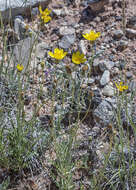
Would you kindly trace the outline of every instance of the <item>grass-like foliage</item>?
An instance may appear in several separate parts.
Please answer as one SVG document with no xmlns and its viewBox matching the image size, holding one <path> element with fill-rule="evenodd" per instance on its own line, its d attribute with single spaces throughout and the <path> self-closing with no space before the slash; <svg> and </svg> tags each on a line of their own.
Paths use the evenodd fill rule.
<svg viewBox="0 0 136 190">
<path fill-rule="evenodd" d="M 128 93 L 128 85 L 124 77 L 121 72 L 121 80 L 114 82 L 115 91 L 114 98 L 116 104 L 113 110 L 114 114 L 114 118 L 105 129 L 105 139 L 102 135 L 103 130 L 100 125 L 101 134 L 99 139 L 92 136 L 87 135 L 85 139 L 79 138 L 79 132 L 84 121 L 88 131 L 90 126 L 88 118 L 92 117 L 93 108 L 97 106 L 92 102 L 94 95 L 92 89 L 88 84 L 93 74 L 93 65 L 94 59 L 98 56 L 96 51 L 97 39 L 101 36 L 100 32 L 91 31 L 82 35 L 84 40 L 88 40 L 91 45 L 91 50 L 89 59 L 82 53 L 78 50 L 74 53 L 72 49 L 67 52 L 62 49 L 56 48 L 48 53 L 47 57 L 34 63 L 34 57 L 30 55 L 26 66 L 22 63 L 14 61 L 13 49 L 16 44 L 8 45 L 8 33 L 5 26 L 2 22 L 2 17 L 1 22 L 0 33 L 2 37 L 1 45 L 2 51 L 0 63 L 0 168 L 13 173 L 22 173 L 26 169 L 34 173 L 40 169 L 44 170 L 44 154 L 47 150 L 53 154 L 52 157 L 49 153 L 48 161 L 50 166 L 46 166 L 46 172 L 48 170 L 48 174 L 52 181 L 56 185 L 56 189 L 65 190 L 70 190 L 79 189 L 83 190 L 87 189 L 100 190 L 121 190 L 136 189 L 136 153 L 135 149 L 136 139 L 136 118 L 134 114 L 134 107 L 135 89 Z M 51 11 L 47 9 L 43 10 L 39 6 L 39 21 L 43 28 L 52 19 L 49 15 Z M 98 151 L 97 147 L 99 144 L 98 140 L 104 143 L 108 141 L 108 151 Z M 77 155 L 83 140 L 89 145 L 86 150 L 83 146 L 84 155 L 77 156 Z M 10 178 L 4 178 L 2 183 L 0 184 L 0 188 L 7 189 L 9 184 L 11 185 Z M 26 111 L 27 104 L 29 94 L 31 94 L 32 99 L 29 107 L 30 111 Z M 39 34 L 32 45 L 30 53 L 35 55 L 35 45 Z M 32 31 L 30 32 L 27 25 L 24 30 L 28 34 L 27 37 L 33 37 Z M 64 61 L 67 55 L 71 58 L 71 62 L 66 64 Z M 41 113 L 45 108 L 49 110 L 48 114 Z M 91 127 L 93 127 L 94 122 L 92 118 Z M 35 83 L 35 77 L 39 77 L 37 81 Z M 45 118 L 45 115 L 49 118 L 47 122 Z"/>
</svg>

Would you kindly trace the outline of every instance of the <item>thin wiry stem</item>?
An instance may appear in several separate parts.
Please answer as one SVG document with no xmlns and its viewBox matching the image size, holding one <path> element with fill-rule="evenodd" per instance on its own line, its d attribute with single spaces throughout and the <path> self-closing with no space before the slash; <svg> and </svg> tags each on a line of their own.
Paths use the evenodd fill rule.
<svg viewBox="0 0 136 190">
<path fill-rule="evenodd" d="M 126 27 L 126 21 L 125 8 L 125 0 L 122 0 L 122 26 L 124 35 L 125 35 Z"/>
</svg>

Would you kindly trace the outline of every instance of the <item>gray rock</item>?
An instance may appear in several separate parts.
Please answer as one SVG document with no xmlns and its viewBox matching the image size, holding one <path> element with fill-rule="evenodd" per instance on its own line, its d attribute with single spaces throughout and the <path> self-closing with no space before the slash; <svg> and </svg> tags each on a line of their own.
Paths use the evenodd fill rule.
<svg viewBox="0 0 136 190">
<path fill-rule="evenodd" d="M 102 90 L 102 94 L 106 96 L 114 96 L 114 88 L 110 85 L 106 85 Z"/>
<path fill-rule="evenodd" d="M 135 29 L 136 31 L 136 16 L 132 16 L 128 21 L 127 23 L 127 27 L 130 28 Z"/>
<path fill-rule="evenodd" d="M 131 39 L 136 38 L 136 30 L 132 29 L 126 29 L 126 37 L 130 38 Z"/>
<path fill-rule="evenodd" d="M 30 27 L 27 29 L 26 30 L 27 26 L 27 25 L 24 21 L 22 16 L 17 16 L 14 21 L 14 27 L 15 35 L 16 35 L 18 40 L 21 40 L 29 36 L 30 34 L 36 37 L 36 35 L 39 40 L 41 40 L 41 39 Z"/>
<path fill-rule="evenodd" d="M 26 68 L 29 62 L 30 58 L 32 54 L 32 51 L 34 46 L 35 40 L 35 38 L 36 37 L 32 36 L 18 42 L 15 46 L 13 50 L 13 61 L 17 64 L 23 64 L 25 68 Z"/>
<path fill-rule="evenodd" d="M 31 11 L 33 7 L 39 6 L 40 3 L 43 8 L 44 8 L 48 5 L 51 0 L 26 0 L 28 1 L 24 0 L 1 0 L 0 3 L 0 10 L 2 17 L 3 21 L 7 21 L 6 22 L 10 19 L 14 19 L 16 17 L 14 16 L 21 15 L 25 15 L 29 16 L 31 15 Z"/>
<path fill-rule="evenodd" d="M 115 30 L 113 33 L 113 37 L 116 41 L 117 40 L 121 39 L 123 35 L 123 31 L 121 30 Z"/>
<path fill-rule="evenodd" d="M 91 21 L 95 18 L 96 14 L 97 13 L 93 11 L 89 5 L 87 8 L 83 9 L 82 13 L 81 11 L 81 15 L 80 22 L 81 22 L 85 23 Z M 92 26 L 92 23 L 91 24 Z"/>
<path fill-rule="evenodd" d="M 32 7 L 31 15 L 35 17 L 35 16 L 39 14 L 39 10 L 38 7 L 34 7 L 33 9 Z"/>
<path fill-rule="evenodd" d="M 129 91 L 132 91 L 130 92 L 135 91 L 136 91 L 136 80 L 132 80 L 129 85 Z"/>
<path fill-rule="evenodd" d="M 110 80 L 110 74 L 109 70 L 105 70 L 100 80 L 100 84 L 101 86 L 105 86 L 107 83 L 108 85 L 108 83 Z"/>
<path fill-rule="evenodd" d="M 115 20 L 118 21 L 122 21 L 122 16 L 115 16 Z"/>
<path fill-rule="evenodd" d="M 110 70 L 114 67 L 115 63 L 111 61 L 107 60 L 102 60 L 101 62 L 100 60 L 99 67 L 102 72 L 106 70 Z"/>
<path fill-rule="evenodd" d="M 113 54 L 116 54 L 117 52 L 115 48 L 114 48 L 111 50 Z"/>
<path fill-rule="evenodd" d="M 128 41 L 124 40 L 121 40 L 117 45 L 117 49 L 118 51 L 122 51 L 126 49 L 128 46 Z"/>
<path fill-rule="evenodd" d="M 88 0 L 87 3 L 89 6 L 93 11 L 94 12 L 98 12 L 100 11 L 105 7 L 103 6 L 109 3 L 109 0 Z"/>
<path fill-rule="evenodd" d="M 126 74 L 126 78 L 129 79 L 133 77 L 133 73 L 131 71 L 127 71 Z"/>
<path fill-rule="evenodd" d="M 103 45 L 101 45 L 101 50 L 105 50 L 106 49 L 105 44 Z"/>
<path fill-rule="evenodd" d="M 94 119 L 99 123 L 102 124 L 107 125 L 113 121 L 114 117 L 114 113 L 112 104 L 104 100 L 103 100 L 94 111 L 93 114 Z"/>
<path fill-rule="evenodd" d="M 62 26 L 61 28 L 60 26 L 59 33 L 60 36 L 69 35 L 75 35 L 75 29 L 72 27 Z"/>
<path fill-rule="evenodd" d="M 125 69 L 125 67 L 127 63 L 124 59 L 122 59 L 120 60 L 115 63 L 116 65 L 115 66 L 121 70 Z"/>
<path fill-rule="evenodd" d="M 74 44 L 75 40 L 75 35 L 71 34 L 73 35 L 67 35 L 63 36 L 63 37 L 59 43 L 59 47 L 62 48 L 66 49 L 70 48 L 71 45 Z"/>
<path fill-rule="evenodd" d="M 46 53 L 47 49 L 49 49 L 49 45 L 47 43 L 43 42 L 42 42 L 38 44 L 37 43 L 36 50 L 36 57 L 42 59 L 44 58 Z"/>
<path fill-rule="evenodd" d="M 21 18 L 16 18 L 14 21 L 14 30 L 17 35 L 19 40 L 24 38 L 24 34 L 26 30 L 25 29 L 25 25 L 26 25 L 22 20 Z"/>
<path fill-rule="evenodd" d="M 118 107 L 117 102 L 117 98 L 115 97 L 107 97 L 105 100 L 109 103 L 111 104 L 114 109 L 117 109 L 117 105 Z"/>
<path fill-rule="evenodd" d="M 101 22 L 101 17 L 98 17 L 98 16 L 94 18 L 94 22 L 99 23 Z"/>
</svg>

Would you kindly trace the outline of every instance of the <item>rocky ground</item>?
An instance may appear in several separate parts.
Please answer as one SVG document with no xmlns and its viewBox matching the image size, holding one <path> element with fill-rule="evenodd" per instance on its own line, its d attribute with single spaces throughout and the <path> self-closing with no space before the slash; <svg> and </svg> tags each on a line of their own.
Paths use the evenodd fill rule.
<svg viewBox="0 0 136 190">
<path fill-rule="evenodd" d="M 50 60 L 48 53 L 48 51 L 58 47 L 62 48 L 66 51 L 68 51 L 69 56 L 64 60 L 64 64 L 71 63 L 70 52 L 79 49 L 89 58 L 92 55 L 90 43 L 83 39 L 82 34 L 87 31 L 94 30 L 97 32 L 101 32 L 101 36 L 96 43 L 96 54 L 98 55 L 93 64 L 93 70 L 94 72 L 88 83 L 83 83 L 83 88 L 90 88 L 93 93 L 93 97 L 91 115 L 88 116 L 85 123 L 80 125 L 77 138 L 80 142 L 78 149 L 73 152 L 73 159 L 78 159 L 86 154 L 95 156 L 91 160 L 92 167 L 97 171 L 100 166 L 102 157 L 102 153 L 108 153 L 110 146 L 108 139 L 116 133 L 118 132 L 111 129 L 110 123 L 114 116 L 113 107 L 116 107 L 117 103 L 114 96 L 115 88 L 114 81 L 125 81 L 128 85 L 128 95 L 132 90 L 136 89 L 136 12 L 135 14 L 136 4 L 133 0 L 127 0 L 125 11 L 125 21 L 126 23 L 125 34 L 123 33 L 122 20 L 122 2 L 119 0 L 112 0 L 109 2 L 105 1 L 104 9 L 93 12 L 90 3 L 87 7 L 87 2 L 82 0 L 64 0 L 52 0 L 47 7 L 52 10 L 52 20 L 42 28 L 39 24 L 39 19 L 37 15 L 37 8 L 34 8 L 32 14 L 32 18 L 27 17 L 25 18 L 19 17 L 15 19 L 13 28 L 9 30 L 9 45 L 14 44 L 13 53 L 14 51 L 14 58 L 17 62 L 20 59 L 19 54 L 19 46 L 23 47 L 21 50 L 21 57 L 24 67 L 29 57 L 31 43 L 33 43 L 34 39 L 31 41 L 29 36 L 24 36 L 24 29 L 28 28 L 33 33 L 38 34 L 38 40 L 35 51 L 32 56 L 31 67 L 38 66 L 40 62 Z M 52 189 L 57 189 L 48 175 L 48 169 L 49 167 L 48 158 L 54 156 L 52 151 L 46 151 L 45 156 L 45 163 L 47 170 L 33 177 L 27 177 L 20 181 L 19 187 L 16 189 L 31 189 L 35 190 Z M 75 174 L 74 178 L 77 188 L 75 189 L 80 189 L 80 181 L 82 180 L 87 189 L 89 185 L 88 176 L 88 171 L 80 170 Z M 31 111 L 33 108 L 33 104 L 36 100 L 35 95 L 28 91 L 27 98 L 28 100 L 25 107 L 28 118 L 31 117 Z M 39 111 L 39 118 L 44 126 L 47 119 L 47 115 L 50 115 L 51 102 L 49 100 L 47 105 Z M 134 103 L 134 110 L 132 114 L 134 117 L 134 122 L 136 122 L 136 97 Z M 40 74 L 34 78 L 35 89 L 36 87 L 37 89 L 38 77 L 42 75 Z M 121 116 L 125 123 L 126 119 L 125 116 Z M 134 144 L 134 139 L 132 138 L 130 143 Z M 92 143 L 90 143 L 89 138 L 93 139 Z M 46 83 L 48 86 L 48 79 L 46 79 Z M 45 93 L 47 89 L 45 84 Z M 2 56 L 0 54 L 0 62 Z M 123 150 L 127 152 L 127 148 Z"/>
</svg>

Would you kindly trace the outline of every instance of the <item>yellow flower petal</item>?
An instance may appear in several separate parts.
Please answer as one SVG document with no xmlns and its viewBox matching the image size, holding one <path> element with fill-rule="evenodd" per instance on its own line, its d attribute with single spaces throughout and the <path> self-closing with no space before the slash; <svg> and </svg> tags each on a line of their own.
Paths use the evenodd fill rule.
<svg viewBox="0 0 136 190">
<path fill-rule="evenodd" d="M 126 90 L 128 89 L 128 86 L 123 86 L 123 89 Z"/>
<path fill-rule="evenodd" d="M 49 8 L 47 8 L 43 11 L 42 12 L 42 8 L 43 7 L 39 6 L 40 17 L 43 21 L 45 23 L 49 22 L 51 19 L 51 18 L 52 17 L 48 16 L 51 12 L 52 11 L 47 9 Z"/>
<path fill-rule="evenodd" d="M 58 53 L 59 51 L 58 47 L 57 49 L 56 47 L 54 50 L 54 53 Z"/>
<path fill-rule="evenodd" d="M 48 56 L 49 55 L 54 58 L 54 54 L 52 52 L 48 52 Z"/>
<path fill-rule="evenodd" d="M 63 51 L 65 50 L 56 48 L 54 50 L 54 54 L 51 52 L 48 53 L 50 56 L 58 60 L 60 60 L 64 58 L 66 55 L 68 53 Z"/>
<path fill-rule="evenodd" d="M 89 33 L 83 34 L 83 37 L 88 40 L 93 42 L 94 41 L 100 36 L 100 32 L 95 33 L 95 31 L 91 30 Z"/>
<path fill-rule="evenodd" d="M 67 52 L 65 52 L 63 53 L 64 57 L 67 55 Z"/>
<path fill-rule="evenodd" d="M 123 84 L 122 80 L 119 84 L 119 86 L 115 81 L 115 84 L 117 88 L 120 92 L 124 92 L 123 91 L 128 89 L 128 86 L 127 85 L 123 85 Z"/>
<path fill-rule="evenodd" d="M 16 67 L 19 72 L 21 72 L 24 68 L 24 66 L 19 64 L 18 63 Z"/>
<path fill-rule="evenodd" d="M 49 11 L 47 7 L 44 11 L 44 14 L 48 15 L 52 12 L 51 11 L 50 9 Z"/>
<path fill-rule="evenodd" d="M 118 88 L 120 86 L 115 82 L 116 87 Z"/>
<path fill-rule="evenodd" d="M 39 12 L 42 14 L 43 13 L 42 8 L 43 7 L 39 6 Z"/>
<path fill-rule="evenodd" d="M 86 60 L 84 57 L 84 54 L 82 54 L 78 51 L 74 53 L 73 52 L 72 58 L 72 62 L 76 64 L 84 63 Z"/>
<path fill-rule="evenodd" d="M 50 21 L 51 19 L 51 17 L 49 16 L 45 16 L 47 17 L 43 17 L 44 24 L 45 23 L 46 23 Z"/>
</svg>

